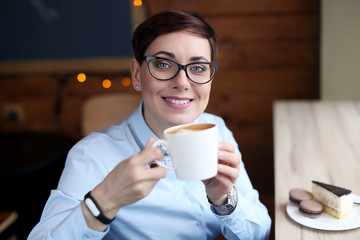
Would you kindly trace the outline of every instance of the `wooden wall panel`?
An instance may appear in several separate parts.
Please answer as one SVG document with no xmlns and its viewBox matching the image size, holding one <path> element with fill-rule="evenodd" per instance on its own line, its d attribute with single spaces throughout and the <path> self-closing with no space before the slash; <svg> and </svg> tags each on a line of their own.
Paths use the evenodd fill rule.
<svg viewBox="0 0 360 240">
<path fill-rule="evenodd" d="M 110 93 L 114 92 L 118 93 L 127 92 L 138 94 L 131 86 L 125 87 L 121 84 L 121 78 L 127 74 L 127 71 L 123 74 L 110 72 L 102 74 L 89 74 L 85 83 L 80 83 L 76 81 L 76 74 L 32 75 L 0 76 L 0 110 L 9 105 L 19 105 L 23 110 L 24 120 L 17 122 L 11 122 L 4 120 L 4 117 L 0 119 L 0 131 L 6 132 L 17 131 L 42 131 L 59 132 L 75 140 L 81 137 L 80 125 L 82 105 L 87 98 L 95 94 Z M 102 80 L 109 77 L 112 81 L 112 87 L 108 89 L 104 89 L 101 85 Z M 63 86 L 59 83 L 62 79 L 66 80 Z"/>
<path fill-rule="evenodd" d="M 318 32 L 318 17 L 317 13 L 310 12 L 305 14 L 295 14 L 288 13 L 272 15 L 243 15 L 235 16 L 233 15 L 221 17 L 211 17 L 207 18 L 220 37 L 220 41 L 228 39 L 238 42 L 257 42 L 290 41 L 300 41 L 304 40 L 307 41 L 310 39 L 316 40 Z M 309 26 L 313 26 L 310 29 Z"/>
<path fill-rule="evenodd" d="M 304 71 L 305 70 L 281 69 L 251 69 L 239 70 L 237 69 L 231 72 L 219 71 L 216 75 L 213 81 L 213 88 L 216 89 L 216 94 L 232 93 L 243 93 L 259 95 L 268 95 L 275 98 L 288 95 L 295 96 L 298 98 L 305 97 L 310 94 L 315 96 L 317 94 L 316 89 L 312 89 L 314 84 L 314 79 L 317 79 L 318 74 L 316 70 L 317 69 Z"/>
<path fill-rule="evenodd" d="M 228 72 L 229 68 L 236 70 L 237 69 L 266 68 L 290 68 L 294 69 L 305 68 L 314 68 L 317 64 L 318 59 L 315 52 L 318 44 L 311 42 L 299 42 L 271 43 L 238 43 L 234 41 L 221 42 L 221 52 L 219 60 L 221 67 L 219 71 L 224 70 Z"/>
<path fill-rule="evenodd" d="M 49 76 L 6 76 L 0 77 L 0 99 L 15 100 L 21 97 L 25 97 L 38 96 L 40 95 L 45 96 L 54 96 L 57 90 L 57 82 Z"/>
</svg>

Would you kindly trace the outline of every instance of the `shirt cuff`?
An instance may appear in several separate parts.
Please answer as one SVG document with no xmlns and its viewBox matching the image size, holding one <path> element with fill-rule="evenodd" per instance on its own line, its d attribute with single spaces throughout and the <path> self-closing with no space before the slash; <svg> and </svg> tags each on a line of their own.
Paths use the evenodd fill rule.
<svg viewBox="0 0 360 240">
<path fill-rule="evenodd" d="M 72 212 L 60 223 L 58 227 L 53 230 L 52 235 L 53 239 L 68 239 L 69 236 L 71 236 L 75 239 L 103 239 L 105 235 L 109 232 L 110 227 L 108 226 L 103 233 L 89 228 L 86 222 L 81 208 L 81 204 L 80 204 L 74 208 Z"/>
</svg>

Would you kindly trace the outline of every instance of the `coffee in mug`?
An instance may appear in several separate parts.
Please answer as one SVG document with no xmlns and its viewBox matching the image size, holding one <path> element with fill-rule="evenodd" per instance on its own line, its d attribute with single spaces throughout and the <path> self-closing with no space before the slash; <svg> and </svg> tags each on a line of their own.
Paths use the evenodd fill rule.
<svg viewBox="0 0 360 240">
<path fill-rule="evenodd" d="M 153 145 L 155 147 L 159 147 L 170 152 L 170 156 L 173 166 L 166 165 L 161 161 L 155 161 L 159 166 L 174 170 L 178 178 L 184 180 L 204 180 L 213 177 L 217 174 L 218 156 L 218 132 L 216 124 L 206 123 L 197 123 L 195 124 L 189 124 L 176 126 L 169 128 L 164 131 L 164 139 L 157 140 Z"/>
</svg>

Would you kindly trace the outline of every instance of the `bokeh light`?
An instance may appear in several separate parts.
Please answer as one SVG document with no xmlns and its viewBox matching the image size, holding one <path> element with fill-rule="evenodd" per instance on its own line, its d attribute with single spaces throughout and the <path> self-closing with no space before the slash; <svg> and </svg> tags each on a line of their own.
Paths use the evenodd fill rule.
<svg viewBox="0 0 360 240">
<path fill-rule="evenodd" d="M 79 73 L 77 76 L 78 83 L 79 82 L 85 82 L 86 80 L 86 75 L 83 73 Z"/>
<path fill-rule="evenodd" d="M 121 81 L 122 85 L 126 87 L 130 86 L 131 82 L 131 79 L 128 77 L 123 77 Z"/>
<path fill-rule="evenodd" d="M 134 0 L 133 4 L 135 5 L 133 6 L 142 6 L 142 0 Z"/>
<path fill-rule="evenodd" d="M 103 88 L 107 88 L 106 89 L 111 87 L 112 83 L 111 80 L 107 79 L 104 79 L 102 82 L 102 84 Z"/>
</svg>

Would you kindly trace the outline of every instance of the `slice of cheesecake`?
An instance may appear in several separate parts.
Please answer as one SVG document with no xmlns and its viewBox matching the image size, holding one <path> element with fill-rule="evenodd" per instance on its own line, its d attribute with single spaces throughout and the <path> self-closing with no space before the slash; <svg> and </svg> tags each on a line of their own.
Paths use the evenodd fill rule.
<svg viewBox="0 0 360 240">
<path fill-rule="evenodd" d="M 323 210 L 330 215 L 339 219 L 342 219 L 348 216 L 351 212 L 353 206 L 353 202 L 352 191 L 347 189 L 315 181 L 312 181 L 312 193 L 314 198 L 318 201 L 323 204 L 324 209 Z"/>
</svg>

